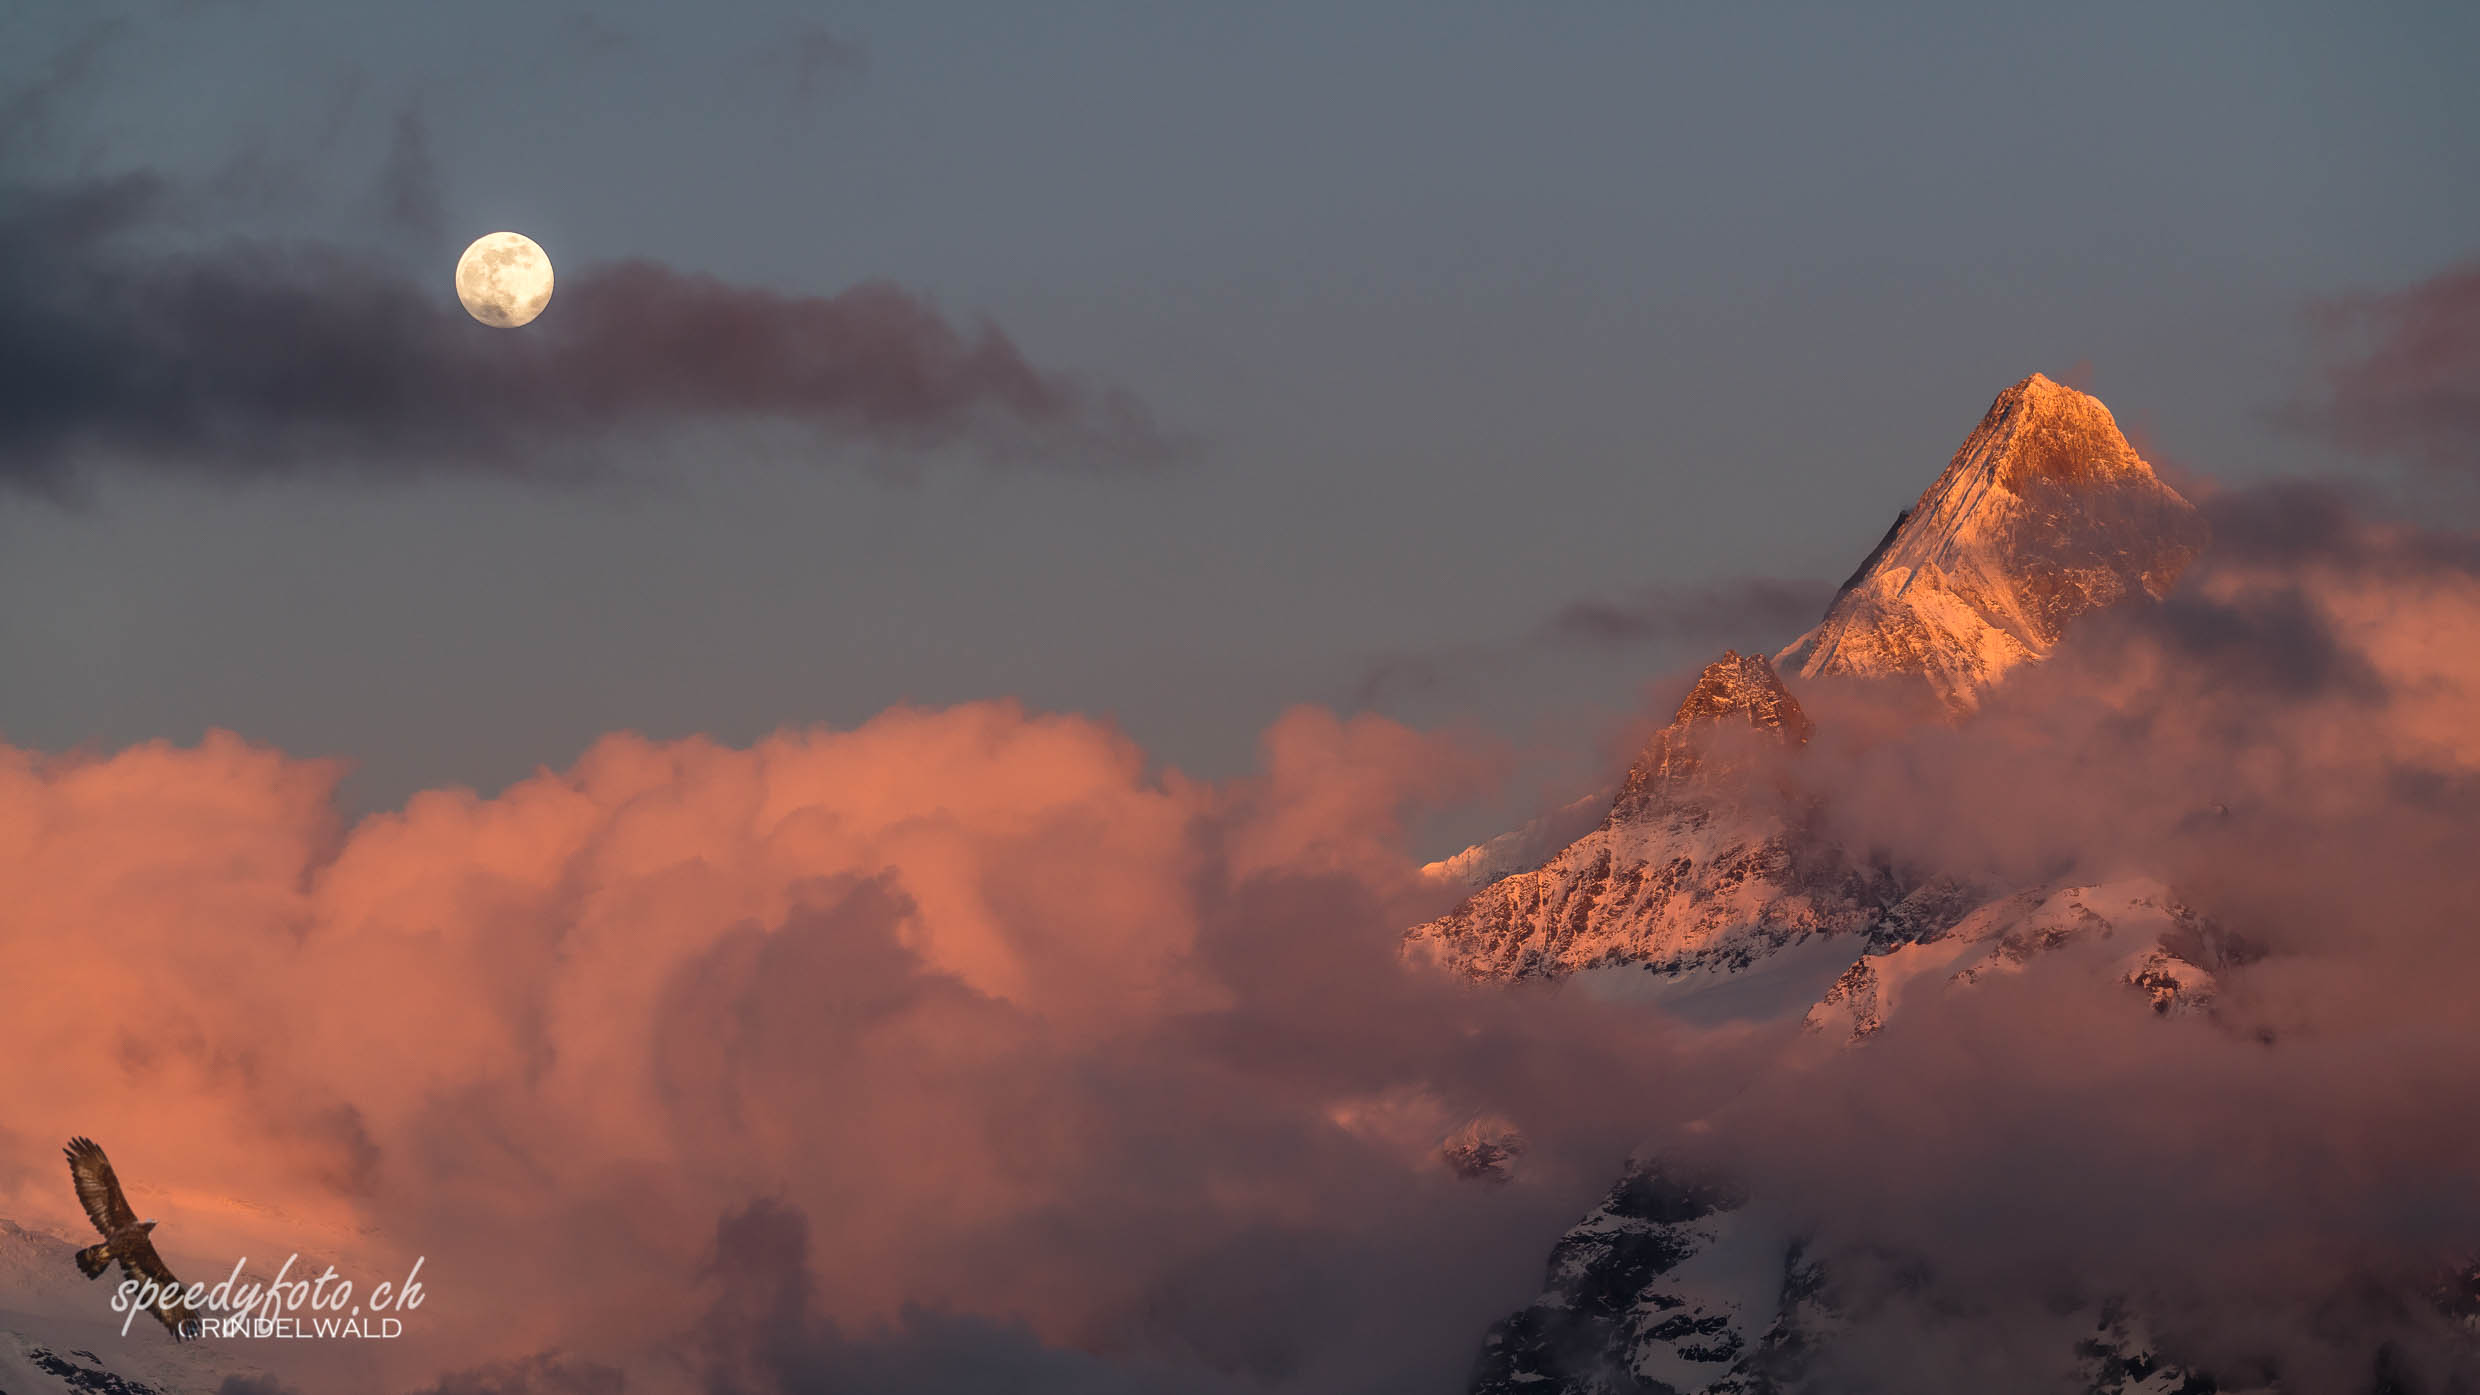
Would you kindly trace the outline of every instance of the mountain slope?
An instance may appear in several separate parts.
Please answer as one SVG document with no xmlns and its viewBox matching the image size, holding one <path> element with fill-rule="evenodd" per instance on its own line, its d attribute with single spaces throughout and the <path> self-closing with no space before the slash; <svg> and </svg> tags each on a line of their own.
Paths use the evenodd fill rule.
<svg viewBox="0 0 2480 1395">
<path fill-rule="evenodd" d="M 78 1272 L 73 1256 L 93 1236 L 64 1234 L 0 1219 L 0 1392 L 12 1395 L 181 1395 L 230 1389 L 277 1390 L 255 1357 L 261 1352 L 244 1341 L 207 1340 L 176 1344 L 154 1319 L 139 1315 L 122 1331 L 126 1313 L 114 1314 L 109 1305 L 119 1273 L 112 1270 L 105 1280 L 86 1281 Z"/>
<path fill-rule="evenodd" d="M 1776 656 L 1777 663 L 1797 676 L 1920 674 L 1950 707 L 1968 711 L 2010 669 L 2050 653 L 2067 623 L 2085 612 L 2138 595 L 2160 598 L 2206 543 L 2205 524 L 2190 504 L 2157 477 L 2123 437 L 2106 405 L 2036 373 L 2002 392 L 1942 473 L 1845 584 L 1822 622 Z"/>
<path fill-rule="evenodd" d="M 1880 945 L 1854 962 L 1807 1014 L 1806 1026 L 1855 1042 L 1882 1029 L 1901 997 L 1940 986 L 1965 986 L 1998 975 L 2023 972 L 2036 957 L 2053 956 L 2094 961 L 2099 970 L 2135 992 L 2159 1016 L 2210 1010 L 2218 986 L 2217 973 L 2247 960 L 2250 951 L 2179 901 L 2168 887 L 2150 877 L 2110 883 L 2038 887 L 1990 900 L 1954 923 L 1904 943 Z"/>
<path fill-rule="evenodd" d="M 1633 963 L 1672 973 L 1703 966 L 1740 966 L 1806 935 L 1857 932 L 1871 927 L 1905 892 L 1885 874 L 1863 871 L 1810 833 L 1800 800 L 1762 778 L 1764 771 L 1808 740 L 1809 721 L 1763 656 L 1728 653 L 1707 668 L 1676 713 L 1635 762 L 1600 825 L 1531 871 L 1505 876 L 1483 888 L 1447 915 L 1407 932 L 1407 951 L 1472 977 L 1551 976 L 1602 965 Z"/>
<path fill-rule="evenodd" d="M 1559 849 L 1598 826 L 1606 815 L 1613 795 L 1607 787 L 1546 812 L 1518 828 L 1421 867 L 1423 878 L 1472 891 L 1511 873 L 1535 868 Z"/>
</svg>

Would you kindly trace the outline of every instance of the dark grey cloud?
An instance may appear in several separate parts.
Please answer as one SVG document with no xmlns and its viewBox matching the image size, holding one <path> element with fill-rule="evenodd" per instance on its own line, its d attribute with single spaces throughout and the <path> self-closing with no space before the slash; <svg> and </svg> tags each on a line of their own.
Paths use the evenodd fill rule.
<svg viewBox="0 0 2480 1395">
<path fill-rule="evenodd" d="M 2327 356 L 2320 391 L 2294 409 L 2306 421 L 2349 447 L 2459 471 L 2480 470 L 2480 261 L 2473 260 L 2399 291 L 2343 298 L 2321 307 L 2316 318 Z"/>
<path fill-rule="evenodd" d="M 1354 682 L 1344 705 L 1356 709 L 1380 706 L 1403 697 L 1437 691 L 1451 685 L 1458 673 L 1477 660 L 1488 657 L 1484 651 L 1462 649 L 1424 653 L 1387 655 L 1369 664 Z"/>
<path fill-rule="evenodd" d="M 1618 597 L 1580 599 L 1560 608 L 1542 627 L 1540 638 L 1574 645 L 1634 648 L 1655 643 L 1719 641 L 1728 636 L 1771 635 L 1817 623 L 1833 597 L 1833 588 L 1821 582 L 1757 577 L 1704 586 L 1644 588 Z"/>
<path fill-rule="evenodd" d="M 1808 579 L 1752 577 L 1707 584 L 1641 587 L 1618 594 L 1580 597 L 1563 604 L 1523 635 L 1495 644 L 1477 644 L 1384 656 L 1369 665 L 1353 684 L 1347 705 L 1365 707 L 1449 688 L 1464 677 L 1560 652 L 1615 653 L 1645 658 L 1676 650 L 1697 653 L 1727 645 L 1771 647 L 1819 621 L 1835 593 L 1832 584 Z"/>
<path fill-rule="evenodd" d="M 2373 705 L 2383 700 L 2384 684 L 2370 664 L 2337 634 L 2331 620 L 2308 595 L 2293 587 L 2233 598 L 2178 594 L 2143 614 L 2139 627 L 2198 673 L 2213 674 L 2227 691 L 2253 693 L 2274 700 L 2298 697 L 2354 695 Z"/>
<path fill-rule="evenodd" d="M 2379 530 L 2367 521 L 2385 502 L 2366 489 L 2335 478 L 2280 479 L 2236 491 L 2207 491 L 2200 504 L 2213 531 L 2212 555 L 2218 563 L 2271 567 L 2340 566 L 2372 579 L 2415 579 L 2440 572 L 2480 573 L 2480 534 L 2438 527 Z"/>
<path fill-rule="evenodd" d="M 910 291 L 870 282 L 831 296 L 786 295 L 640 261 L 569 270 L 547 314 L 521 332 L 475 325 L 441 284 L 427 286 L 376 260 L 320 246 L 245 241 L 189 246 L 175 191 L 146 176 L 61 188 L 0 190 L 0 484 L 59 492 L 89 463 L 113 460 L 214 477 L 290 469 L 454 469 L 543 474 L 583 469 L 620 441 L 695 423 L 779 423 L 798 428 L 817 449 L 970 446 L 994 459 L 1089 467 L 1148 466 L 1171 450 L 1140 403 L 1034 365 L 996 325 L 959 326 Z M 435 217 L 417 115 L 402 118 L 389 179 L 401 212 L 418 220 Z"/>
</svg>

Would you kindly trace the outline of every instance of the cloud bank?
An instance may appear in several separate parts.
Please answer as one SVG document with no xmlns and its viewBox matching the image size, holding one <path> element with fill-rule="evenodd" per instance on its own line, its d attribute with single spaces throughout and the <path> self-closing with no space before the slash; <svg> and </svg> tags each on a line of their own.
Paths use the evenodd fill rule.
<svg viewBox="0 0 2480 1395">
<path fill-rule="evenodd" d="M 167 186 L 135 176 L 63 188 L 0 188 L 0 483 L 58 492 L 88 463 L 126 462 L 211 477 L 291 470 L 477 470 L 541 475 L 589 469 L 615 447 L 676 428 L 718 424 L 789 426 L 815 452 L 906 451 L 961 445 L 998 460 L 1095 469 L 1160 464 L 1174 448 L 1136 400 L 1035 366 L 997 326 L 960 327 L 907 290 L 870 282 L 831 296 L 792 296 L 636 261 L 565 272 L 551 312 L 522 332 L 495 332 L 470 320 L 441 285 L 421 286 L 389 266 L 322 246 L 250 242 L 192 245 Z M 401 122 L 388 185 L 401 218 L 433 218 L 417 117 Z"/>
<path fill-rule="evenodd" d="M 1271 731 L 1258 777 L 1213 788 L 1160 772 L 1107 727 L 998 705 L 889 713 L 853 732 L 791 731 L 749 750 L 611 736 L 566 775 L 543 774 L 490 799 L 444 790 L 343 829 L 330 803 L 337 771 L 227 738 L 81 758 L 10 752 L 0 766 L 0 865 L 16 887 L 0 926 L 24 999 L 0 1044 L 54 1063 L 12 1094 L 8 1213 L 59 1215 L 55 1131 L 97 1132 L 129 1179 L 159 1186 L 168 1258 L 195 1269 L 289 1248 L 367 1251 L 366 1273 L 429 1255 L 425 1336 L 393 1344 L 393 1389 L 556 1350 L 639 1373 L 713 1307 L 755 1320 L 735 1295 L 782 1254 L 736 1242 L 729 1220 L 764 1202 L 807 1235 L 801 1328 L 823 1359 L 897 1363 L 921 1323 L 987 1329 L 996 1359 L 1109 1365 L 1303 1389 L 1417 1389 L 1455 1382 L 1477 1331 L 1528 1283 L 1541 1244 L 1620 1162 L 1631 1128 L 1604 1113 L 1605 1091 L 1676 1092 L 1666 1024 L 1619 1012 L 1541 1015 L 1538 1003 L 1404 977 L 1393 956 L 1399 925 L 1436 907 L 1399 846 L 1398 808 L 1464 787 L 1477 768 L 1449 747 L 1386 723 L 1300 712 Z M 1437 1143 L 1475 1113 L 1525 1099 L 1535 1186 L 1474 1186 L 1438 1163 Z M 814 1389 L 747 1352 L 719 1356 L 713 1389 Z"/>
</svg>

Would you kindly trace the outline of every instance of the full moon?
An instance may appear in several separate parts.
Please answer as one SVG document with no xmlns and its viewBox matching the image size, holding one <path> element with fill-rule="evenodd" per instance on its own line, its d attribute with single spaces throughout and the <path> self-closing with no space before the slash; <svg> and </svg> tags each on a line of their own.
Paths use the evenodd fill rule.
<svg viewBox="0 0 2480 1395">
<path fill-rule="evenodd" d="M 523 234 L 501 230 L 476 239 L 458 260 L 455 276 L 457 297 L 475 319 L 491 326 L 512 328 L 528 324 L 543 311 L 553 291 L 553 269 L 541 247 Z"/>
</svg>

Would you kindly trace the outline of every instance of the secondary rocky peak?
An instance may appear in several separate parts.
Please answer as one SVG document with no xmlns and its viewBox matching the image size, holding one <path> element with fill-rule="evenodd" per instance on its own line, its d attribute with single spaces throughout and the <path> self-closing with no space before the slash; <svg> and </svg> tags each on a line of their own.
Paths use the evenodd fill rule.
<svg viewBox="0 0 2480 1395">
<path fill-rule="evenodd" d="M 1764 656 L 1728 651 L 1706 667 L 1669 724 L 1655 735 L 1629 772 L 1606 820 L 1625 821 L 1642 816 L 1648 803 L 1664 793 L 1711 781 L 1720 771 L 1714 768 L 1711 732 L 1741 729 L 1775 733 L 1788 745 L 1805 744 L 1812 724 Z"/>
<path fill-rule="evenodd" d="M 1776 657 L 1801 676 L 1919 674 L 1957 710 L 1976 707 L 1982 692 L 2012 667 L 2046 655 L 2075 616 L 2139 595 L 2159 598 L 2205 544 L 2203 520 L 2135 453 L 2100 400 L 2035 373 L 2001 392 L 1945 469 L 1845 585 L 1822 623 Z"/>
<path fill-rule="evenodd" d="M 1781 730 L 1804 742 L 1809 730 L 1808 720 L 1765 656 L 1728 650 L 1706 668 L 1675 714 L 1673 726 L 1684 728 L 1739 719 L 1752 727 Z"/>
<path fill-rule="evenodd" d="M 1764 656 L 1730 651 L 1702 671 L 1671 723 L 1653 735 L 1598 825 L 1533 868 L 1490 881 L 1447 915 L 1407 932 L 1407 951 L 1476 978 L 1555 976 L 1595 966 L 1635 963 L 1665 972 L 1743 964 L 1808 935 L 1862 932 L 1894 897 L 1878 876 L 1855 868 L 1837 850 L 1819 844 L 1794 816 L 1798 802 L 1768 773 L 1769 755 L 1805 744 L 1811 723 Z"/>
</svg>

